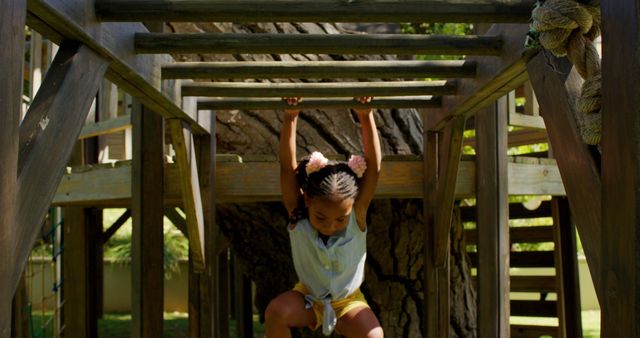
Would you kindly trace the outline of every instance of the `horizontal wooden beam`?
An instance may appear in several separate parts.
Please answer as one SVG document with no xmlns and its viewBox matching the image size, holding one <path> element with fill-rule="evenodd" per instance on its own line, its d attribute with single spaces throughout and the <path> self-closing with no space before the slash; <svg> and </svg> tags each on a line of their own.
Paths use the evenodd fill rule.
<svg viewBox="0 0 640 338">
<path fill-rule="evenodd" d="M 433 95 L 451 95 L 456 93 L 456 81 L 398 81 L 388 82 L 340 82 L 318 83 L 254 83 L 232 82 L 201 82 L 182 85 L 182 96 L 214 97 L 334 97 L 348 97 L 373 96 L 377 97 L 400 96 Z"/>
<path fill-rule="evenodd" d="M 524 45 L 529 29 L 529 25 L 517 24 L 500 24 L 492 26 L 487 35 L 499 37 L 503 42 L 499 58 L 479 58 L 471 57 L 467 59 L 477 61 L 477 76 L 472 79 L 460 80 L 458 96 L 443 99 L 443 107 L 438 112 L 439 118 L 431 125 L 429 129 L 439 130 L 445 127 L 447 122 L 455 116 L 460 115 L 471 116 L 495 101 L 526 81 L 528 77 L 526 70 L 527 61 L 539 52 L 535 49 L 527 49 Z"/>
<path fill-rule="evenodd" d="M 410 55 L 419 54 L 442 55 L 499 55 L 502 47 L 502 41 L 500 37 L 494 36 L 458 36 L 391 34 L 271 34 L 267 33 L 257 34 L 219 33 L 137 33 L 135 37 L 135 49 L 137 53 L 145 54 L 150 53 L 204 53 L 227 54 L 290 54 L 294 53 L 307 54 L 388 54 Z"/>
<path fill-rule="evenodd" d="M 404 108 L 431 108 L 440 106 L 440 97 L 419 96 L 417 97 L 398 97 L 376 98 L 371 102 L 367 104 L 363 104 L 356 101 L 352 98 L 314 99 L 305 99 L 296 106 L 302 109 L 340 109 L 363 108 L 397 109 Z M 231 110 L 235 109 L 256 110 L 262 110 L 285 109 L 292 107 L 280 99 L 263 98 L 259 99 L 249 98 L 240 98 L 238 99 L 227 99 L 203 100 L 198 102 L 198 110 Z"/>
<path fill-rule="evenodd" d="M 144 1 L 118 0 L 97 0 L 96 5 L 96 15 L 100 21 L 145 21 L 246 22 L 419 22 L 515 22 L 524 23 L 528 22 L 535 2 L 531 0 L 509 1 L 464 1 L 452 2 L 428 0 L 376 0 L 368 1 L 314 0 L 193 0 L 189 1 L 177 0 L 148 0 Z"/>
<path fill-rule="evenodd" d="M 102 135 L 114 133 L 120 131 L 131 128 L 131 115 L 125 115 L 116 118 L 94 123 L 85 125 L 82 129 L 78 139 L 83 139 Z"/>
<path fill-rule="evenodd" d="M 131 171 L 130 162 L 119 162 L 113 165 L 73 168 L 73 172 L 63 177 L 54 200 L 55 205 L 71 205 L 128 206 L 131 193 Z M 272 201 L 280 201 L 279 162 L 223 162 L 219 156 L 216 175 L 216 198 L 219 203 Z M 423 198 L 422 161 L 392 161 L 384 160 L 378 186 L 376 192 L 376 198 Z M 509 163 L 510 168 L 517 166 L 520 174 L 514 178 L 510 175 L 510 195 L 534 195 L 541 194 L 564 195 L 564 190 L 559 180 L 559 175 L 553 164 L 525 164 Z M 469 161 L 462 161 L 459 166 L 456 193 L 457 197 L 473 196 L 475 192 L 475 164 Z M 178 179 L 178 168 L 174 165 L 168 165 L 165 174 L 165 204 L 176 206 L 181 205 L 181 190 Z M 545 178 L 543 182 L 536 180 L 515 184 L 515 180 L 528 176 Z"/>
<path fill-rule="evenodd" d="M 167 118 L 179 118 L 188 122 L 196 134 L 204 134 L 208 133 L 207 129 L 199 125 L 194 117 L 187 114 L 179 107 L 179 97 L 171 98 L 162 92 L 159 65 L 171 62 L 171 57 L 167 55 L 163 56 L 137 55 L 131 42 L 132 36 L 136 33 L 149 32 L 142 23 L 98 23 L 89 13 L 93 13 L 93 2 L 84 0 L 29 0 L 27 4 L 28 8 L 27 24 L 49 39 L 59 43 L 63 39 L 78 41 L 90 48 L 97 54 L 110 62 L 106 75 L 108 79 L 130 94 L 140 99 L 144 104 L 155 112 Z"/>
<path fill-rule="evenodd" d="M 267 78 L 342 79 L 348 78 L 357 79 L 375 78 L 386 79 L 402 78 L 406 79 L 421 78 L 467 78 L 475 76 L 476 62 L 451 60 L 421 61 L 305 61 L 287 62 L 283 61 L 213 62 L 187 62 L 167 64 L 162 67 L 162 79 L 242 79 Z"/>
</svg>

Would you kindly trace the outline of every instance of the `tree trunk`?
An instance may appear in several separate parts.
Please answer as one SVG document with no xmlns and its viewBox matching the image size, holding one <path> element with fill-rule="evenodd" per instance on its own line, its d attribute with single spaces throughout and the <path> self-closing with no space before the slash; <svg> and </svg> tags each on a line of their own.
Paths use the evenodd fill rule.
<svg viewBox="0 0 640 338">
<path fill-rule="evenodd" d="M 422 200 L 374 200 L 369 211 L 368 255 L 365 280 L 362 290 L 381 322 L 387 337 L 421 337 L 421 323 L 423 296 L 423 226 Z M 229 239 L 234 251 L 242 261 L 257 288 L 256 304 L 262 315 L 269 301 L 280 293 L 293 287 L 297 279 L 293 267 L 286 225 L 287 215 L 282 203 L 253 203 L 249 204 L 218 204 L 217 209 L 217 220 L 224 234 Z M 279 134 L 283 113 L 274 111 L 233 111 L 217 111 L 217 131 L 218 153 L 230 153 L 243 155 L 268 154 L 277 156 Z M 337 154 L 346 155 L 363 153 L 359 125 L 354 115 L 347 110 L 320 111 L 310 110 L 301 112 L 298 127 L 297 150 L 300 157 L 317 149 L 326 155 Z M 383 154 L 422 154 L 422 125 L 419 113 L 412 109 L 376 110 L 375 117 L 381 139 Z M 469 276 L 468 261 L 463 253 L 464 246 L 452 240 L 452 326 L 457 334 L 451 337 L 470 337 L 469 328 L 475 328 L 475 296 Z M 183 32 L 323 33 L 330 34 L 344 33 L 343 29 L 331 24 L 298 23 L 258 24 L 250 25 L 170 23 L 170 29 Z M 362 57 L 327 55 L 175 55 L 177 61 L 256 60 L 383 60 L 389 57 L 377 56 Z M 300 336 L 312 336 L 306 329 Z M 453 235 L 453 239 L 460 238 L 460 231 Z M 464 306 L 457 307 L 458 299 Z"/>
</svg>

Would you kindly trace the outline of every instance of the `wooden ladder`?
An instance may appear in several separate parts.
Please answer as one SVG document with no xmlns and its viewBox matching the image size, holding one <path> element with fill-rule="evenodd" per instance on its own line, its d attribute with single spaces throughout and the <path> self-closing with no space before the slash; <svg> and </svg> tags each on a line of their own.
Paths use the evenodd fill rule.
<svg viewBox="0 0 640 338">
<path fill-rule="evenodd" d="M 559 326 L 539 325 L 511 325 L 511 338 L 538 338 L 543 337 L 566 338 L 582 338 L 581 314 L 575 232 L 571 219 L 568 202 L 565 197 L 553 197 L 551 201 L 543 201 L 539 207 L 534 210 L 527 209 L 520 203 L 510 203 L 509 208 L 509 220 L 551 217 L 554 223 L 549 226 L 511 226 L 509 232 L 511 245 L 510 258 L 510 267 L 523 269 L 538 268 L 553 268 L 556 275 L 510 275 L 510 292 L 539 294 L 539 300 L 510 300 L 511 316 L 557 318 Z M 545 243 L 554 242 L 554 250 L 526 251 L 514 251 L 514 245 L 521 243 Z M 463 222 L 476 222 L 476 207 L 472 207 L 461 207 L 461 217 Z M 465 231 L 467 245 L 476 245 L 478 236 L 476 229 L 469 229 Z M 473 267 L 477 267 L 477 252 L 468 252 Z M 556 300 L 550 300 L 549 293 L 556 293 Z"/>
</svg>

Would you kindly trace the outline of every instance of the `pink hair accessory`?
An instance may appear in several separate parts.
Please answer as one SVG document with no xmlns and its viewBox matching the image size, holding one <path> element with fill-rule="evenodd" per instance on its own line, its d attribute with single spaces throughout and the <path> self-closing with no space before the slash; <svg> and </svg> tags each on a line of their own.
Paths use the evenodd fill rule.
<svg viewBox="0 0 640 338">
<path fill-rule="evenodd" d="M 309 175 L 318 171 L 323 168 L 327 165 L 329 161 L 328 160 L 323 154 L 317 151 L 314 151 L 311 155 L 305 169 L 308 176 Z"/>
<path fill-rule="evenodd" d="M 367 166 L 365 158 L 361 156 L 357 155 L 351 155 L 351 156 L 348 162 L 348 165 L 358 178 L 362 178 L 363 175 L 367 168 Z"/>
</svg>

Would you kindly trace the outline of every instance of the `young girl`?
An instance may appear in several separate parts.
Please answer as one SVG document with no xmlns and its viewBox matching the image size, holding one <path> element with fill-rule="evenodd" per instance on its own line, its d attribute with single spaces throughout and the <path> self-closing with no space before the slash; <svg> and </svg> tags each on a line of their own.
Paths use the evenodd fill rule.
<svg viewBox="0 0 640 338">
<path fill-rule="evenodd" d="M 318 152 L 314 152 L 309 159 L 296 163 L 296 126 L 299 109 L 286 109 L 280 140 L 281 186 L 284 204 L 290 216 L 289 229 L 294 265 L 300 282 L 291 290 L 283 293 L 271 301 L 266 310 L 266 338 L 291 337 L 290 327 L 322 328 L 323 335 L 330 335 L 333 330 L 349 338 L 356 337 L 378 338 L 383 336 L 383 331 L 375 315 L 370 308 L 359 288 L 364 278 L 364 265 L 366 257 L 366 214 L 375 190 L 381 165 L 381 151 L 376 127 L 371 109 L 355 109 L 361 124 L 365 157 L 352 156 L 349 162 L 331 162 Z M 286 98 L 287 102 L 294 107 L 299 102 L 299 98 Z M 371 96 L 357 99 L 362 103 L 371 102 Z"/>
</svg>

